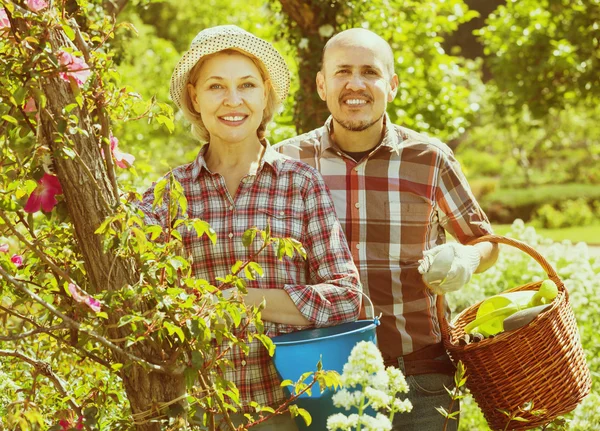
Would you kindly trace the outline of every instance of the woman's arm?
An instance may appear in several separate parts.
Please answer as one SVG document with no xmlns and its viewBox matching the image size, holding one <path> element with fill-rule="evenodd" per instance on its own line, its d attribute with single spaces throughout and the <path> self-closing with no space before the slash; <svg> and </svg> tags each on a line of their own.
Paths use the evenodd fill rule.
<svg viewBox="0 0 600 431">
<path fill-rule="evenodd" d="M 308 271 L 306 284 L 289 284 L 282 287 L 303 318 L 315 326 L 330 326 L 356 320 L 359 316 L 362 290 L 357 269 L 354 263 L 344 234 L 339 221 L 330 195 L 320 174 L 312 168 L 302 163 L 295 162 L 298 169 L 302 170 L 300 175 L 303 179 L 301 191 L 305 205 L 305 216 L 303 244 L 307 254 L 306 271 Z M 271 303 L 277 309 L 272 312 L 281 315 L 278 303 Z"/>
<path fill-rule="evenodd" d="M 296 305 L 285 290 L 273 289 L 247 288 L 248 293 L 244 298 L 244 303 L 247 305 L 259 306 L 264 301 L 266 305 L 261 314 L 262 320 L 278 323 L 300 326 L 308 326 L 313 324 L 298 310 Z"/>
</svg>

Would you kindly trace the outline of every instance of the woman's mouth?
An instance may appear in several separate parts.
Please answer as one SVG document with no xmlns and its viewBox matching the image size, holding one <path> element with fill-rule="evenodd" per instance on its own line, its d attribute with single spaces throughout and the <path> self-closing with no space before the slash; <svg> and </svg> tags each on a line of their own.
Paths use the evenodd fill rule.
<svg viewBox="0 0 600 431">
<path fill-rule="evenodd" d="M 232 126 L 238 126 L 244 123 L 244 122 L 248 116 L 247 115 L 237 114 L 231 114 L 233 115 L 219 116 L 218 118 L 221 122 L 227 125 Z"/>
</svg>

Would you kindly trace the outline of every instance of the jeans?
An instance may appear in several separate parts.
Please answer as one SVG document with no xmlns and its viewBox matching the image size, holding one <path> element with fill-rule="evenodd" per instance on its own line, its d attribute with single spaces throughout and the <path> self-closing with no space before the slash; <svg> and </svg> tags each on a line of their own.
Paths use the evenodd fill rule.
<svg viewBox="0 0 600 431">
<path fill-rule="evenodd" d="M 454 390 L 454 376 L 443 374 L 422 374 L 418 375 L 405 376 L 409 387 L 409 393 L 399 394 L 400 399 L 409 399 L 413 406 L 412 411 L 407 413 L 397 413 L 394 417 L 392 431 L 443 431 L 446 418 L 435 409 L 442 406 L 448 412 L 451 402 L 451 398 L 445 388 Z M 445 431 L 456 431 L 458 427 L 458 415 L 455 419 L 449 419 Z M 398 367 L 404 373 L 404 365 L 402 358 L 398 358 Z M 452 411 L 459 411 L 459 401 L 455 400 Z"/>
</svg>

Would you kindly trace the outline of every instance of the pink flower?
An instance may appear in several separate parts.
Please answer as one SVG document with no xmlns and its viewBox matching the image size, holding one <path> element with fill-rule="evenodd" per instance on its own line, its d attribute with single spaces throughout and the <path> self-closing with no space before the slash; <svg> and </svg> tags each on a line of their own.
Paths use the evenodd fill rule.
<svg viewBox="0 0 600 431">
<path fill-rule="evenodd" d="M 27 0 L 27 5 L 30 10 L 34 12 L 37 12 L 47 7 L 48 3 L 44 0 Z"/>
<path fill-rule="evenodd" d="M 85 303 L 95 312 L 100 312 L 101 310 L 101 303 L 96 299 L 92 297 L 88 297 L 85 299 Z"/>
<path fill-rule="evenodd" d="M 18 268 L 22 266 L 23 264 L 23 259 L 21 255 L 13 254 L 11 258 L 11 262 Z"/>
<path fill-rule="evenodd" d="M 60 76 L 64 81 L 69 81 L 69 77 L 73 78 L 76 82 L 78 86 L 82 86 L 88 79 L 91 73 L 87 64 L 82 58 L 74 56 L 64 51 L 59 51 L 58 56 L 59 62 L 62 66 L 66 66 L 67 72 L 60 72 Z"/>
<path fill-rule="evenodd" d="M 0 244 L 0 253 L 8 253 L 9 249 L 9 245 L 7 244 Z"/>
<path fill-rule="evenodd" d="M 59 180 L 56 176 L 45 173 L 41 180 L 39 182 L 37 187 L 30 196 L 25 206 L 24 210 L 29 213 L 33 213 L 42 209 L 46 212 L 51 212 L 54 207 L 57 203 L 55 196 L 63 193 Z"/>
<path fill-rule="evenodd" d="M 11 24 L 6 11 L 4 8 L 0 7 L 0 30 L 8 29 L 11 28 Z"/>
<path fill-rule="evenodd" d="M 27 113 L 37 112 L 37 107 L 34 99 L 32 98 L 34 97 L 30 97 L 24 105 L 23 107 L 23 111 Z"/>
<path fill-rule="evenodd" d="M 115 162 L 118 167 L 126 169 L 133 165 L 135 158 L 133 155 L 127 153 L 121 152 L 118 146 L 118 139 L 111 135 L 110 140 L 110 146 L 112 154 L 115 160 Z"/>
<path fill-rule="evenodd" d="M 79 288 L 73 283 L 68 283 L 68 289 L 75 301 L 79 303 L 84 303 L 88 306 L 95 312 L 101 312 L 101 303 L 96 299 L 86 294 L 81 292 Z"/>
</svg>

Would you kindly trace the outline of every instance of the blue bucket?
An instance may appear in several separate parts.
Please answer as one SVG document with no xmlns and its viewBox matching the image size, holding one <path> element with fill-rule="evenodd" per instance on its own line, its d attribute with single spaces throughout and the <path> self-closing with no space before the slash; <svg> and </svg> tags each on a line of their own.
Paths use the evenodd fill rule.
<svg viewBox="0 0 600 431">
<path fill-rule="evenodd" d="M 378 319 L 357 321 L 330 327 L 309 329 L 290 333 L 271 338 L 276 347 L 273 359 L 276 368 L 282 380 L 288 380 L 297 381 L 303 373 L 311 371 L 315 372 L 317 363 L 321 360 L 323 370 L 334 370 L 341 374 L 353 347 L 360 341 L 370 341 L 376 344 L 376 328 L 379 323 Z M 302 418 L 296 417 L 296 423 L 300 431 L 308 430 L 317 431 L 325 431 L 327 418 L 333 414 L 341 412 L 345 414 L 350 412 L 334 406 L 332 399 L 334 392 L 327 389 L 322 393 L 316 384 L 310 396 L 305 393 L 300 396 L 295 404 L 309 412 L 312 418 L 311 426 L 307 426 Z"/>
</svg>

